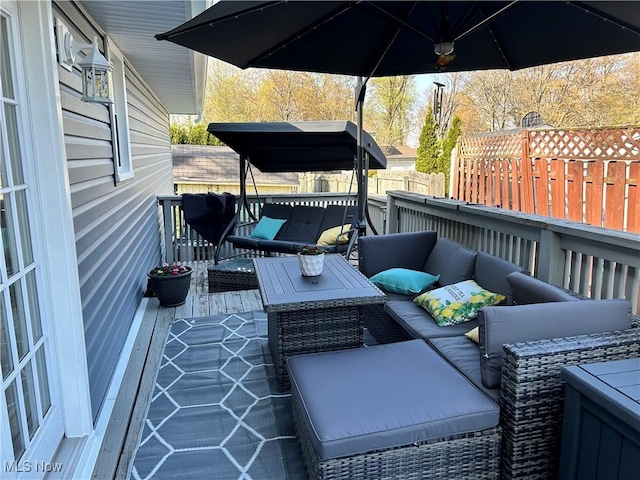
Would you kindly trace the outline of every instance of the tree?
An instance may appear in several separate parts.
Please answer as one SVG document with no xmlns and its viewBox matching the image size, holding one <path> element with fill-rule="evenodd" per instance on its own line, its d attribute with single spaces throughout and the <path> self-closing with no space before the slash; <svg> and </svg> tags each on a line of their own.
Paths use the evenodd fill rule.
<svg viewBox="0 0 640 480">
<path fill-rule="evenodd" d="M 640 53 L 631 53 L 534 67 L 513 72 L 501 71 L 471 72 L 462 89 L 461 103 L 456 112 L 462 119 L 465 133 L 475 133 L 519 127 L 523 116 L 532 110 L 540 113 L 545 124 L 560 128 L 607 126 L 637 124 L 640 120 L 640 104 L 636 101 L 640 94 Z"/>
<path fill-rule="evenodd" d="M 415 80 L 413 76 L 394 76 L 377 78 L 370 80 L 365 109 L 366 123 L 375 133 L 377 143 L 381 145 L 405 145 L 413 122 L 414 113 L 413 108 L 416 96 Z"/>
<path fill-rule="evenodd" d="M 438 171 L 441 146 L 436 134 L 437 126 L 434 120 L 432 108 L 429 106 L 419 140 L 419 146 L 417 152 L 416 165 L 415 167 L 417 171 L 425 173 L 434 173 Z"/>
<path fill-rule="evenodd" d="M 445 192 L 448 193 L 450 173 L 451 155 L 456 145 L 459 136 L 460 136 L 462 128 L 462 122 L 459 116 L 454 116 L 451 122 L 450 127 L 447 131 L 445 136 L 442 141 L 442 151 L 438 163 L 438 172 L 443 172 L 445 176 Z"/>
<path fill-rule="evenodd" d="M 174 121 L 170 125 L 170 136 L 172 144 L 185 144 L 189 142 L 187 142 L 188 136 L 187 127 Z"/>
</svg>

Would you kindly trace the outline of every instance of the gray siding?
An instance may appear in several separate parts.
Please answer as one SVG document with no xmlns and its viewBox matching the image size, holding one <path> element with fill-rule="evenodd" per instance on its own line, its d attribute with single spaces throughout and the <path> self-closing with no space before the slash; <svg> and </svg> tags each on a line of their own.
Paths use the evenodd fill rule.
<svg viewBox="0 0 640 480">
<path fill-rule="evenodd" d="M 172 193 L 171 157 L 168 113 L 133 70 L 127 65 L 125 76 L 127 88 L 131 149 L 134 172 L 133 180 L 116 186 L 109 111 L 106 106 L 81 102 L 80 70 L 71 72 L 59 67 L 60 91 L 77 253 L 93 414 L 98 415 L 138 304 L 146 287 L 146 274 L 160 259 L 160 226 L 156 196 Z M 103 40 L 90 19 L 69 2 L 55 3 L 54 14 L 66 22 L 77 40 L 88 42 L 96 34 L 102 48 Z"/>
</svg>

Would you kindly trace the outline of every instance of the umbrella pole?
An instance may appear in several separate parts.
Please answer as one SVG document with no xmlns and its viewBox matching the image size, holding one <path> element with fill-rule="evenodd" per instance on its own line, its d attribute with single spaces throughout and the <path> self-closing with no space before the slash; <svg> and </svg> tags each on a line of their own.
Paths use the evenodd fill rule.
<svg viewBox="0 0 640 480">
<path fill-rule="evenodd" d="M 366 84 L 363 81 L 363 77 L 358 77 L 358 81 L 356 87 L 356 104 L 357 126 L 357 133 L 356 138 L 357 142 L 356 155 L 357 181 L 357 217 L 356 226 L 359 236 L 366 236 L 366 205 L 367 199 L 366 195 L 367 181 L 367 169 L 365 163 L 363 144 L 363 106 L 366 88 Z"/>
</svg>

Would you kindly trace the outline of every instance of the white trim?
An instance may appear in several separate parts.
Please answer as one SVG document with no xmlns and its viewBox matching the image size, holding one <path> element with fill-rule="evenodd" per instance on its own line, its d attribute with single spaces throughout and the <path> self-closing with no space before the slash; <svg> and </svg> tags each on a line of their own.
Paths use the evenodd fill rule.
<svg viewBox="0 0 640 480">
<path fill-rule="evenodd" d="M 74 473 L 74 478 L 92 478 L 93 470 L 107 430 L 119 391 L 121 387 L 126 371 L 144 316 L 148 303 L 148 298 L 143 298 L 140 303 L 133 318 L 132 324 L 121 352 L 112 378 L 102 407 L 96 423 L 94 432 L 89 438 L 79 462 L 78 468 Z M 56 459 L 57 462 L 63 463 L 62 459 Z"/>
<path fill-rule="evenodd" d="M 134 175 L 131 150 L 127 94 L 126 87 L 126 67 L 125 58 L 123 54 L 112 39 L 107 37 L 107 47 L 110 61 L 114 67 L 112 71 L 114 103 L 110 108 L 110 113 L 112 129 L 112 142 L 114 165 L 116 184 L 133 179 Z"/>
<path fill-rule="evenodd" d="M 19 2 L 19 18 L 22 35 L 24 67 L 28 94 L 27 106 L 33 134 L 32 150 L 37 167 L 34 173 L 34 194 L 41 209 L 41 238 L 38 246 L 43 248 L 42 277 L 49 287 L 49 295 L 44 304 L 53 320 L 51 336 L 53 350 L 57 356 L 60 394 L 64 416 L 64 429 L 67 437 L 87 436 L 93 429 L 83 320 L 69 183 L 64 142 L 64 136 L 53 26 L 53 14 L 50 2 Z"/>
</svg>

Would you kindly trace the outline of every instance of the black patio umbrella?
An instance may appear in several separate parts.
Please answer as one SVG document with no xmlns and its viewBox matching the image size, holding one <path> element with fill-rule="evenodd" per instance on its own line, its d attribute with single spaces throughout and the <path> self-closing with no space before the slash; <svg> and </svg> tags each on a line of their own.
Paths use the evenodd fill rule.
<svg viewBox="0 0 640 480">
<path fill-rule="evenodd" d="M 358 123 L 361 129 L 362 105 L 366 81 L 369 77 L 492 69 L 517 69 L 556 62 L 631 52 L 640 50 L 640 14 L 637 2 L 623 1 L 578 2 L 570 1 L 516 1 L 469 1 L 376 2 L 370 1 L 281 1 L 247 2 L 221 1 L 188 22 L 168 32 L 155 36 L 160 40 L 168 40 L 243 68 L 254 67 L 342 74 L 364 77 L 357 90 Z M 362 164 L 362 149 L 358 149 L 359 167 L 367 169 Z"/>
</svg>

